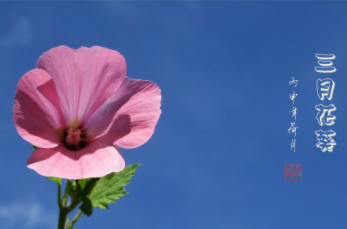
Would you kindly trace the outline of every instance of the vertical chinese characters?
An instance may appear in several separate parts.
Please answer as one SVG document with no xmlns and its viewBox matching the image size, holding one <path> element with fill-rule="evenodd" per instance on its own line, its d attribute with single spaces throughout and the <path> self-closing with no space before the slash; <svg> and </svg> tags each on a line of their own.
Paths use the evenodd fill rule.
<svg viewBox="0 0 347 229">
<path fill-rule="evenodd" d="M 292 119 L 290 126 L 288 130 L 288 133 L 293 135 L 292 139 L 291 140 L 290 149 L 292 152 L 296 152 L 296 139 L 297 129 L 299 128 L 296 124 L 298 109 L 295 105 L 295 99 L 296 99 L 298 95 L 295 91 L 291 91 L 293 92 L 289 94 L 289 98 L 292 102 L 292 110 L 288 111 L 291 115 Z M 287 181 L 301 181 L 302 179 L 302 164 L 298 163 L 286 163 L 284 167 L 284 179 Z M 295 89 L 298 85 L 299 80 L 298 82 L 293 76 L 291 81 L 289 81 L 289 85 Z"/>
<path fill-rule="evenodd" d="M 335 105 L 331 103 L 332 104 L 327 105 L 321 104 L 315 106 L 315 108 L 318 112 L 316 116 L 317 121 L 320 126 L 331 126 L 335 124 L 336 117 L 332 114 L 336 109 Z M 336 143 L 333 138 L 337 134 L 331 129 L 327 131 L 319 130 L 315 132 L 317 141 L 316 147 L 320 148 L 322 152 L 333 152 L 334 146 L 336 146 Z M 328 102 L 332 100 L 335 88 L 335 82 L 330 78 L 326 78 L 322 79 L 318 78 L 316 84 L 317 93 L 319 100 Z M 332 54 L 315 54 L 318 61 L 319 66 L 314 67 L 317 73 L 332 73 L 336 72 L 336 68 L 333 65 L 332 59 L 333 61 L 336 57 Z"/>
<path fill-rule="evenodd" d="M 291 142 L 291 151 L 295 152 L 296 150 L 296 141 L 295 137 L 296 137 L 297 130 L 299 127 L 295 125 L 296 120 L 297 112 L 298 109 L 294 106 L 295 102 L 295 98 L 299 95 L 294 91 L 289 95 L 290 101 L 291 99 L 293 104 L 293 108 L 290 112 L 294 118 L 295 121 L 293 122 L 291 122 L 291 124 L 288 130 L 289 134 L 293 134 L 293 138 Z M 289 81 L 289 85 L 294 86 L 292 87 L 296 88 L 298 84 L 298 80 L 295 80 L 295 79 L 293 76 L 291 81 Z"/>
</svg>

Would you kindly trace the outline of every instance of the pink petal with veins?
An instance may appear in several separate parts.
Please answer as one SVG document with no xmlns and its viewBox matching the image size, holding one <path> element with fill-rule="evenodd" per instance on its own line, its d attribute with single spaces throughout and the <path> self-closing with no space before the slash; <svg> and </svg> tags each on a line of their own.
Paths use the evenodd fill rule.
<svg viewBox="0 0 347 229">
<path fill-rule="evenodd" d="M 91 138 L 96 138 L 101 141 L 108 142 L 123 148 L 135 148 L 145 143 L 152 135 L 161 113 L 160 107 L 161 103 L 161 92 L 158 86 L 152 82 L 140 80 L 134 80 L 126 78 L 123 83 L 117 91 L 111 98 L 98 109 L 86 125 L 86 129 L 87 129 Z"/>
<path fill-rule="evenodd" d="M 42 148 L 36 149 L 27 162 L 28 167 L 34 170 L 44 176 L 65 178 L 66 179 L 82 179 L 92 177 L 101 177 L 113 172 L 120 172 L 125 166 L 125 162 L 121 154 L 114 146 L 101 142 L 92 142 L 84 148 L 77 151 L 71 151 L 62 146 L 61 145 L 55 148 L 46 149 Z"/>
<path fill-rule="evenodd" d="M 49 73 L 53 80 L 57 88 L 62 105 L 62 109 L 67 123 L 70 124 L 79 119 L 82 123 L 87 121 L 90 117 L 111 95 L 115 93 L 124 80 L 126 73 L 126 63 L 124 57 L 116 51 L 101 47 L 96 46 L 89 48 L 84 47 L 74 50 L 66 46 L 59 46 L 44 53 L 39 59 L 37 63 L 37 68 L 43 69 Z"/>
<path fill-rule="evenodd" d="M 34 69 L 25 74 L 20 80 L 18 84 L 15 96 L 15 104 L 13 112 L 13 119 L 18 132 L 23 138 L 32 144 L 40 147 L 49 148 L 56 147 L 60 142 L 59 128 L 64 125 L 64 121 L 62 115 L 60 107 L 60 103 L 55 86 L 50 76 L 45 71 L 38 69 Z"/>
</svg>

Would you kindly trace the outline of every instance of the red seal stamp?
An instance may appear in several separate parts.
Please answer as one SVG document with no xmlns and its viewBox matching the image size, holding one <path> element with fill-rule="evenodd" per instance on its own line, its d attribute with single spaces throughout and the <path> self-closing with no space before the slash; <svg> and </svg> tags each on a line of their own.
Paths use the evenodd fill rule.
<svg viewBox="0 0 347 229">
<path fill-rule="evenodd" d="M 302 164 L 298 163 L 287 163 L 289 164 L 285 164 L 284 169 L 284 179 L 287 181 L 301 181 L 302 179 Z"/>
</svg>

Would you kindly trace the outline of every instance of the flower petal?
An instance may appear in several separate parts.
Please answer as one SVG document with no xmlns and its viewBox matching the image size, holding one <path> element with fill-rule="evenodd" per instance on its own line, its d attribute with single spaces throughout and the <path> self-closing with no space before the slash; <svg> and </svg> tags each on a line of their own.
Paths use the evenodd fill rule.
<svg viewBox="0 0 347 229">
<path fill-rule="evenodd" d="M 59 127 L 63 125 L 63 120 L 59 101 L 54 83 L 48 73 L 39 69 L 34 69 L 25 74 L 20 80 L 18 84 L 15 96 L 15 105 L 13 111 L 13 119 L 18 132 L 25 140 L 38 147 L 49 148 L 56 147 L 60 142 Z"/>
<path fill-rule="evenodd" d="M 152 82 L 148 81 L 136 80 L 125 78 L 124 82 L 113 96 L 97 110 L 86 125 L 87 135 L 90 138 L 98 138 L 102 141 L 111 143 L 120 147 L 127 148 L 135 148 L 145 143 L 152 135 L 161 113 L 160 107 L 161 101 L 161 92 L 158 86 Z"/>
<path fill-rule="evenodd" d="M 94 141 L 81 150 L 75 151 L 71 151 L 61 145 L 55 148 L 47 149 L 40 148 L 34 151 L 27 163 L 28 167 L 34 170 L 43 176 L 58 177 L 68 179 L 81 179 L 93 177 L 101 177 L 112 172 L 118 172 L 124 169 L 125 165 L 125 161 L 119 151 L 113 146 L 102 142 Z"/>
<path fill-rule="evenodd" d="M 86 122 L 90 117 L 118 88 L 124 80 L 126 73 L 126 63 L 124 57 L 117 52 L 109 49 L 96 46 L 89 48 L 84 47 L 74 50 L 66 46 L 59 46 L 48 51 L 41 56 L 37 63 L 37 68 L 46 70 L 51 76 L 57 88 L 62 104 L 62 108 L 66 122 L 70 125 L 76 121 Z"/>
</svg>

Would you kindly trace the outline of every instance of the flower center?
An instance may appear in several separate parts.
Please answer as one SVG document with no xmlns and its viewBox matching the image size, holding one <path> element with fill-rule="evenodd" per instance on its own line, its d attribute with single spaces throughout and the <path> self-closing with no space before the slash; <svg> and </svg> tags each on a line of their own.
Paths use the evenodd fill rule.
<svg viewBox="0 0 347 229">
<path fill-rule="evenodd" d="M 68 145 L 73 146 L 78 146 L 78 145 L 81 140 L 81 130 L 79 129 L 75 130 L 75 131 L 70 128 L 67 132 L 68 134 L 66 138 L 66 141 Z"/>
<path fill-rule="evenodd" d="M 73 150 L 77 150 L 81 148 L 85 145 L 85 142 L 82 137 L 84 133 L 82 133 L 82 131 L 80 128 L 76 129 L 69 128 L 66 132 L 65 137 L 65 146 L 70 149 Z"/>
</svg>

